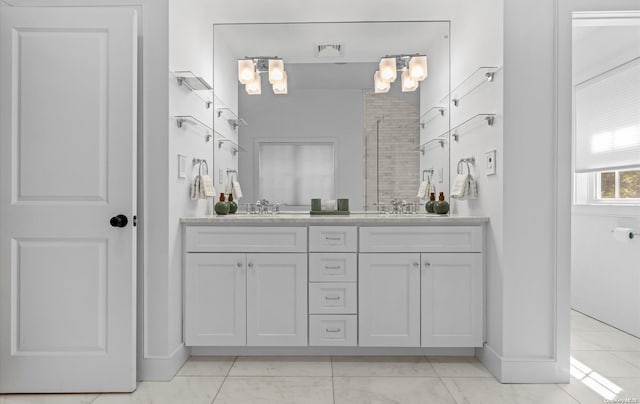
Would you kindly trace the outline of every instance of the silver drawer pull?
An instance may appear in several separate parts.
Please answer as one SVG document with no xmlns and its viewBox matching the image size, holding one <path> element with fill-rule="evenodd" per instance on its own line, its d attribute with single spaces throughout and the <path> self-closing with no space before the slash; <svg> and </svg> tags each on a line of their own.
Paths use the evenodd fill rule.
<svg viewBox="0 0 640 404">
<path fill-rule="evenodd" d="M 337 333 L 341 331 L 341 329 L 339 328 L 329 329 L 331 328 L 325 328 L 325 331 L 328 332 L 333 333 Z"/>
<path fill-rule="evenodd" d="M 336 241 L 340 241 L 343 239 L 340 237 L 333 237 L 325 236 L 325 240 Z"/>
<path fill-rule="evenodd" d="M 342 298 L 339 296 L 325 296 L 325 300 L 339 300 Z"/>
<path fill-rule="evenodd" d="M 335 270 L 340 269 L 343 267 L 339 266 L 325 266 L 325 269 L 328 270 Z"/>
</svg>

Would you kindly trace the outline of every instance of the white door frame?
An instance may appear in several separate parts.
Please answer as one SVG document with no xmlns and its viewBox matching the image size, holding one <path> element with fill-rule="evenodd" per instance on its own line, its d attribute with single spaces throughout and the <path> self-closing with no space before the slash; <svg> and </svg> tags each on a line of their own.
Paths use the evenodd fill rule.
<svg viewBox="0 0 640 404">
<path fill-rule="evenodd" d="M 556 134 L 557 146 L 556 163 L 557 170 L 556 197 L 556 238 L 557 242 L 556 257 L 557 278 L 556 283 L 556 354 L 558 377 L 568 376 L 569 372 L 570 345 L 571 273 L 571 219 L 573 182 L 572 177 L 572 77 L 572 13 L 580 11 L 613 11 L 640 10 L 640 0 L 556 0 L 557 13 L 556 22 L 556 85 L 557 119 Z"/>
</svg>

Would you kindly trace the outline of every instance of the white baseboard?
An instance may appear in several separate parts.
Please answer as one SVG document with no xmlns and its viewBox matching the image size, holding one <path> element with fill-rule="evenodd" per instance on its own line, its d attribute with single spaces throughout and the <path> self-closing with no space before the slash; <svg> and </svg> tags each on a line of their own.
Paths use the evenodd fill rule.
<svg viewBox="0 0 640 404">
<path fill-rule="evenodd" d="M 474 348 L 432 348 L 402 347 L 191 347 L 191 354 L 194 356 L 297 356 L 301 355 L 312 356 L 324 356 L 328 355 L 339 356 L 393 356 L 422 356 L 426 355 L 433 356 L 474 356 L 475 353 Z"/>
<path fill-rule="evenodd" d="M 183 365 L 189 358 L 191 354 L 191 349 L 184 346 L 182 343 L 173 353 L 165 357 L 147 357 L 143 358 L 142 373 L 139 377 L 139 380 L 146 381 L 171 381 L 173 378 Z"/>
<path fill-rule="evenodd" d="M 505 358 L 500 355 L 489 345 L 485 344 L 484 348 L 477 348 L 476 355 L 478 358 L 496 378 L 500 383 L 565 383 L 565 380 L 559 380 L 557 369 L 557 361 L 550 359 L 510 358 Z"/>
</svg>

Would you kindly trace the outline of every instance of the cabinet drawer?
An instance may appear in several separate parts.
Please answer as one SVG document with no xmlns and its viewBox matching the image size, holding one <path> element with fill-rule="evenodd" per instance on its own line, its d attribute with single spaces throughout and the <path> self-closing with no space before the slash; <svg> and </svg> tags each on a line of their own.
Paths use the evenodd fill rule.
<svg viewBox="0 0 640 404">
<path fill-rule="evenodd" d="M 357 315 L 309 315 L 309 346 L 357 346 Z"/>
<path fill-rule="evenodd" d="M 307 252 L 307 247 L 306 227 L 270 227 L 208 226 L 186 226 L 185 248 L 187 252 Z"/>
<path fill-rule="evenodd" d="M 357 252 L 357 231 L 355 226 L 313 226 L 309 228 L 309 250 L 313 252 Z"/>
<path fill-rule="evenodd" d="M 353 282 L 357 281 L 357 255 L 354 253 L 311 253 L 309 256 L 309 282 Z"/>
<path fill-rule="evenodd" d="M 309 283 L 309 314 L 328 314 L 332 313 L 353 314 L 357 314 L 357 290 L 356 283 Z"/>
<path fill-rule="evenodd" d="M 483 232 L 481 226 L 430 226 L 426 227 L 360 227 L 360 252 L 483 252 Z"/>
</svg>

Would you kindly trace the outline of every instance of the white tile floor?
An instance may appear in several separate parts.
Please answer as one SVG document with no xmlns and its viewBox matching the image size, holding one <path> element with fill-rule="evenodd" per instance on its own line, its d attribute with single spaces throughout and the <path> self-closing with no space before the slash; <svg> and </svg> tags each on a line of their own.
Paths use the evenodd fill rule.
<svg viewBox="0 0 640 404">
<path fill-rule="evenodd" d="M 572 383 L 564 385 L 542 384 L 500 384 L 476 358 L 442 357 L 234 357 L 221 358 L 195 357 L 188 361 L 171 382 L 141 382 L 133 394 L 23 395 L 0 395 L 0 404 L 26 403 L 31 404 L 124 403 L 182 404 L 216 403 L 244 404 L 255 403 L 283 404 L 322 403 L 348 404 L 367 403 L 450 403 L 455 404 L 506 403 L 525 404 L 584 403 L 627 402 L 640 403 L 640 340 L 576 312 L 572 312 Z"/>
</svg>

